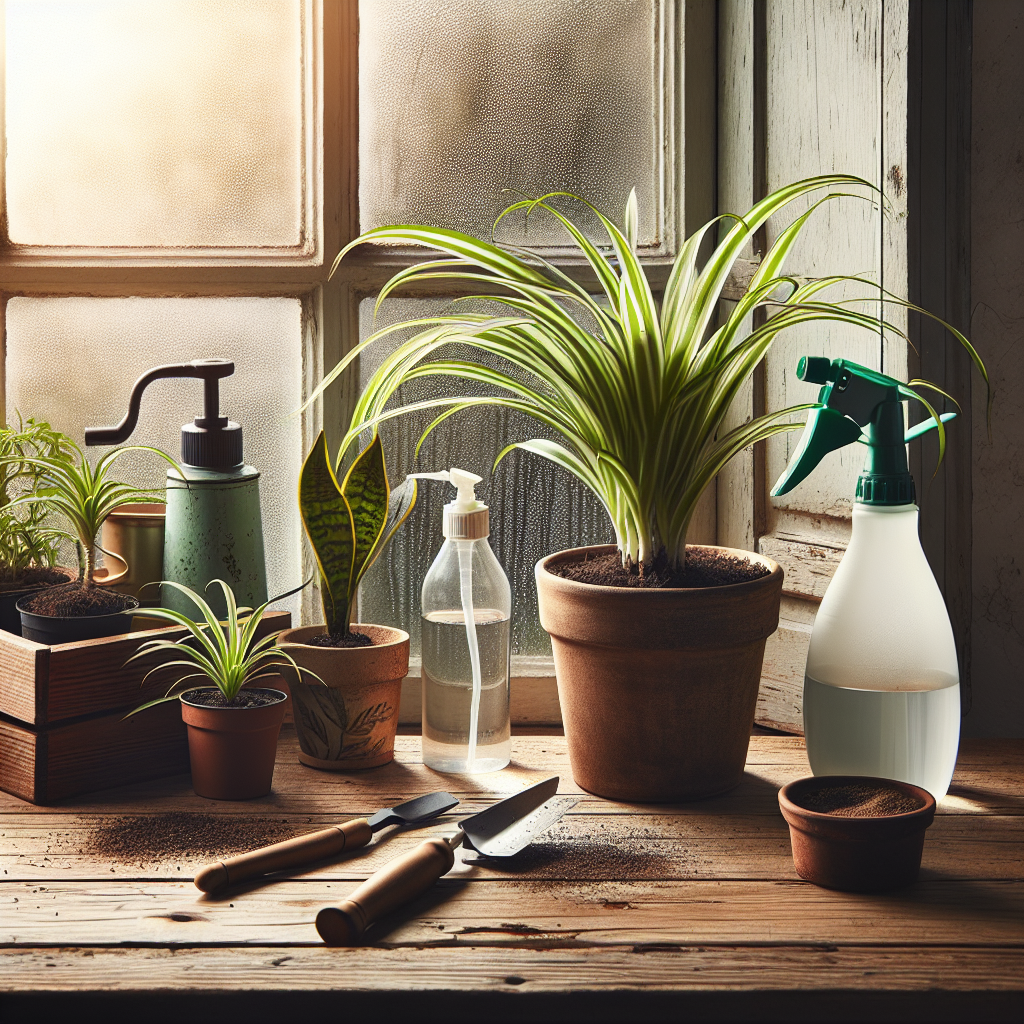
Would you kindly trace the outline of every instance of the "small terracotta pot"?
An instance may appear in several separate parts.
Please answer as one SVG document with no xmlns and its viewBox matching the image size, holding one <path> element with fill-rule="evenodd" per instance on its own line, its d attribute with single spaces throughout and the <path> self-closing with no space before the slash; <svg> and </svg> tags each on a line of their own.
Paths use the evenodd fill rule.
<svg viewBox="0 0 1024 1024">
<path fill-rule="evenodd" d="M 187 725 L 193 789 L 198 796 L 221 800 L 246 800 L 266 795 L 271 791 L 279 732 L 284 717 L 286 694 L 274 689 L 252 688 L 256 692 L 268 693 L 279 698 L 275 703 L 257 707 L 210 707 L 190 702 L 189 697 L 207 688 L 188 690 L 180 696 L 183 719 Z"/>
<path fill-rule="evenodd" d="M 795 868 L 799 876 L 825 888 L 855 892 L 885 891 L 907 886 L 916 879 L 921 864 L 925 832 L 934 819 L 936 805 L 933 796 L 923 788 L 893 780 L 853 776 L 820 776 L 799 779 L 783 787 L 779 794 L 780 809 L 789 826 Z M 920 801 L 918 810 L 881 816 L 849 817 L 808 810 L 801 805 L 801 799 L 817 789 L 853 784 L 867 785 L 882 783 Z"/>
<path fill-rule="evenodd" d="M 296 680 L 294 670 L 285 670 L 292 698 L 294 720 L 300 745 L 299 760 L 304 764 L 320 769 L 340 771 L 378 767 L 393 760 L 402 682 L 409 669 L 409 633 L 384 626 L 353 624 L 352 631 L 367 634 L 374 644 L 355 648 L 332 648 L 305 645 L 305 639 L 324 632 L 324 625 L 287 629 L 280 634 L 279 643 L 286 646 L 298 665 L 317 674 L 323 683 L 305 675 Z"/>
<path fill-rule="evenodd" d="M 553 565 L 616 551 L 612 544 L 564 551 L 539 561 L 536 570 L 541 625 L 551 635 L 558 690 L 573 777 L 585 790 L 610 799 L 638 802 L 677 802 L 708 797 L 734 788 L 742 778 L 756 704 L 766 638 L 777 629 L 783 574 L 777 563 L 762 556 L 726 548 L 710 549 L 764 564 L 770 574 L 752 581 L 719 587 L 647 589 L 600 586 L 564 579 L 548 571 Z"/>
</svg>

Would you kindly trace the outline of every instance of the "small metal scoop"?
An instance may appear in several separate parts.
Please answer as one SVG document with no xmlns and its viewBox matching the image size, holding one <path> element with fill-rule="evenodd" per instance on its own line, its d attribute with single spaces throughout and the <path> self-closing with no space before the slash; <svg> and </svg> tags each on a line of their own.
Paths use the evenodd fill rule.
<svg viewBox="0 0 1024 1024">
<path fill-rule="evenodd" d="M 344 851 L 358 849 L 368 844 L 375 833 L 391 824 L 410 825 L 434 818 L 456 806 L 460 801 L 447 792 L 440 791 L 422 796 L 392 807 L 379 810 L 369 818 L 352 819 L 342 824 L 284 841 L 203 867 L 195 876 L 194 883 L 203 892 L 212 893 L 239 882 L 273 872 L 338 855 Z"/>
</svg>

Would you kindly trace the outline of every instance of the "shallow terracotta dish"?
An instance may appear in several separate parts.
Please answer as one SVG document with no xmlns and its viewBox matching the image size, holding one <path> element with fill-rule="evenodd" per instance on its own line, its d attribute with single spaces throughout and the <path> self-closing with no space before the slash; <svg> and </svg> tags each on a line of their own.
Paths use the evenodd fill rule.
<svg viewBox="0 0 1024 1024">
<path fill-rule="evenodd" d="M 930 793 L 920 787 L 893 780 L 853 776 L 824 776 L 801 778 L 781 788 L 778 799 L 781 811 L 789 826 L 795 867 L 800 877 L 826 888 L 857 892 L 875 892 L 899 888 L 913 883 L 919 872 L 926 829 L 933 823 L 936 804 Z M 882 791 L 883 796 L 874 808 L 867 799 L 827 812 L 809 808 L 843 801 L 829 800 L 829 796 L 871 789 Z M 885 806 L 898 808 L 897 813 L 886 813 Z"/>
</svg>

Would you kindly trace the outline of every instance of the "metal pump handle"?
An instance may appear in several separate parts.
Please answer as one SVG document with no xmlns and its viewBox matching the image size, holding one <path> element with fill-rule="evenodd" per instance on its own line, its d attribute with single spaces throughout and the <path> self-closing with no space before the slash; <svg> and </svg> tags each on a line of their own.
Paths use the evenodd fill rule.
<svg viewBox="0 0 1024 1024">
<path fill-rule="evenodd" d="M 188 363 L 170 364 L 156 367 L 143 374 L 135 383 L 130 394 L 128 410 L 122 421 L 116 427 L 86 427 L 85 432 L 85 442 L 87 446 L 120 444 L 128 439 L 136 427 L 140 411 L 142 394 L 148 385 L 156 380 L 168 378 L 198 378 L 204 380 L 204 416 L 196 419 L 196 425 L 202 427 L 227 426 L 227 419 L 219 416 L 219 380 L 234 373 L 234 363 L 230 360 L 216 358 L 194 360 Z"/>
</svg>

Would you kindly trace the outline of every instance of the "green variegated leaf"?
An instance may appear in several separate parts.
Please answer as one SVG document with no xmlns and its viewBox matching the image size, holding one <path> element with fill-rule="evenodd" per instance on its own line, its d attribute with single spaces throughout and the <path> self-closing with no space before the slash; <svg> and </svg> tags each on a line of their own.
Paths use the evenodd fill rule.
<svg viewBox="0 0 1024 1024">
<path fill-rule="evenodd" d="M 366 569 L 384 529 L 388 512 L 389 492 L 384 455 L 379 435 L 375 432 L 372 441 L 357 457 L 347 473 L 341 489 L 351 513 L 355 546 L 350 577 L 347 590 L 349 602 L 353 599 L 359 581 Z"/>
<path fill-rule="evenodd" d="M 303 465 L 299 485 L 299 505 L 304 527 L 320 569 L 322 598 L 327 631 L 332 634 L 347 633 L 350 619 L 349 597 L 355 554 L 355 530 L 349 505 L 340 489 L 329 459 L 325 435 L 321 431 Z"/>
<path fill-rule="evenodd" d="M 681 245 L 659 307 L 636 252 L 639 217 L 635 194 L 629 196 L 621 229 L 585 200 L 560 191 L 515 201 L 495 221 L 493 235 L 512 212 L 553 217 L 567 232 L 596 278 L 601 295 L 593 296 L 561 270 L 526 248 L 475 239 L 462 233 L 421 226 L 385 227 L 366 232 L 344 250 L 366 242 L 407 244 L 440 250 L 442 257 L 400 270 L 380 292 L 378 303 L 400 286 L 436 287 L 437 280 L 450 281 L 458 290 L 477 289 L 468 299 L 506 305 L 510 316 L 488 316 L 467 312 L 460 298 L 457 311 L 382 328 L 353 349 L 322 381 L 313 401 L 367 348 L 410 326 L 416 332 L 381 358 L 356 403 L 342 446 L 342 454 L 365 432 L 384 421 L 426 411 L 434 413 L 419 442 L 447 418 L 483 404 L 523 412 L 556 433 L 561 442 L 539 439 L 506 446 L 497 461 L 514 446 L 553 462 L 591 488 L 609 512 L 625 565 L 642 566 L 664 553 L 681 569 L 686 531 L 701 493 L 732 456 L 750 444 L 799 425 L 780 421 L 800 407 L 769 414 L 728 433 L 723 426 L 730 408 L 779 335 L 797 326 L 837 323 L 891 338 L 906 338 L 896 324 L 864 311 L 859 302 L 916 308 L 856 273 L 803 282 L 786 274 L 785 264 L 807 224 L 824 205 L 859 190 L 861 200 L 877 201 L 879 191 L 868 181 L 846 174 L 829 174 L 792 183 L 765 197 L 742 217 L 726 213 L 704 226 Z M 724 311 L 719 300 L 734 266 L 766 222 L 776 216 L 782 221 L 740 300 Z M 431 376 L 460 379 L 489 393 L 438 397 L 402 404 L 395 400 L 402 384 Z M 568 203 L 583 203 L 603 227 L 607 241 L 597 244 L 559 208 Z M 981 358 L 962 334 L 944 324 L 965 349 L 987 382 Z M 700 256 L 724 220 L 733 221 L 702 265 Z M 860 290 L 860 296 L 829 301 L 828 290 L 839 285 Z M 759 323 L 750 315 L 767 309 L 768 319 Z M 388 525 L 372 557 L 392 534 Z M 940 454 L 945 443 L 941 423 L 937 423 Z M 459 358 L 450 358 L 452 344 L 460 345 Z"/>
</svg>

